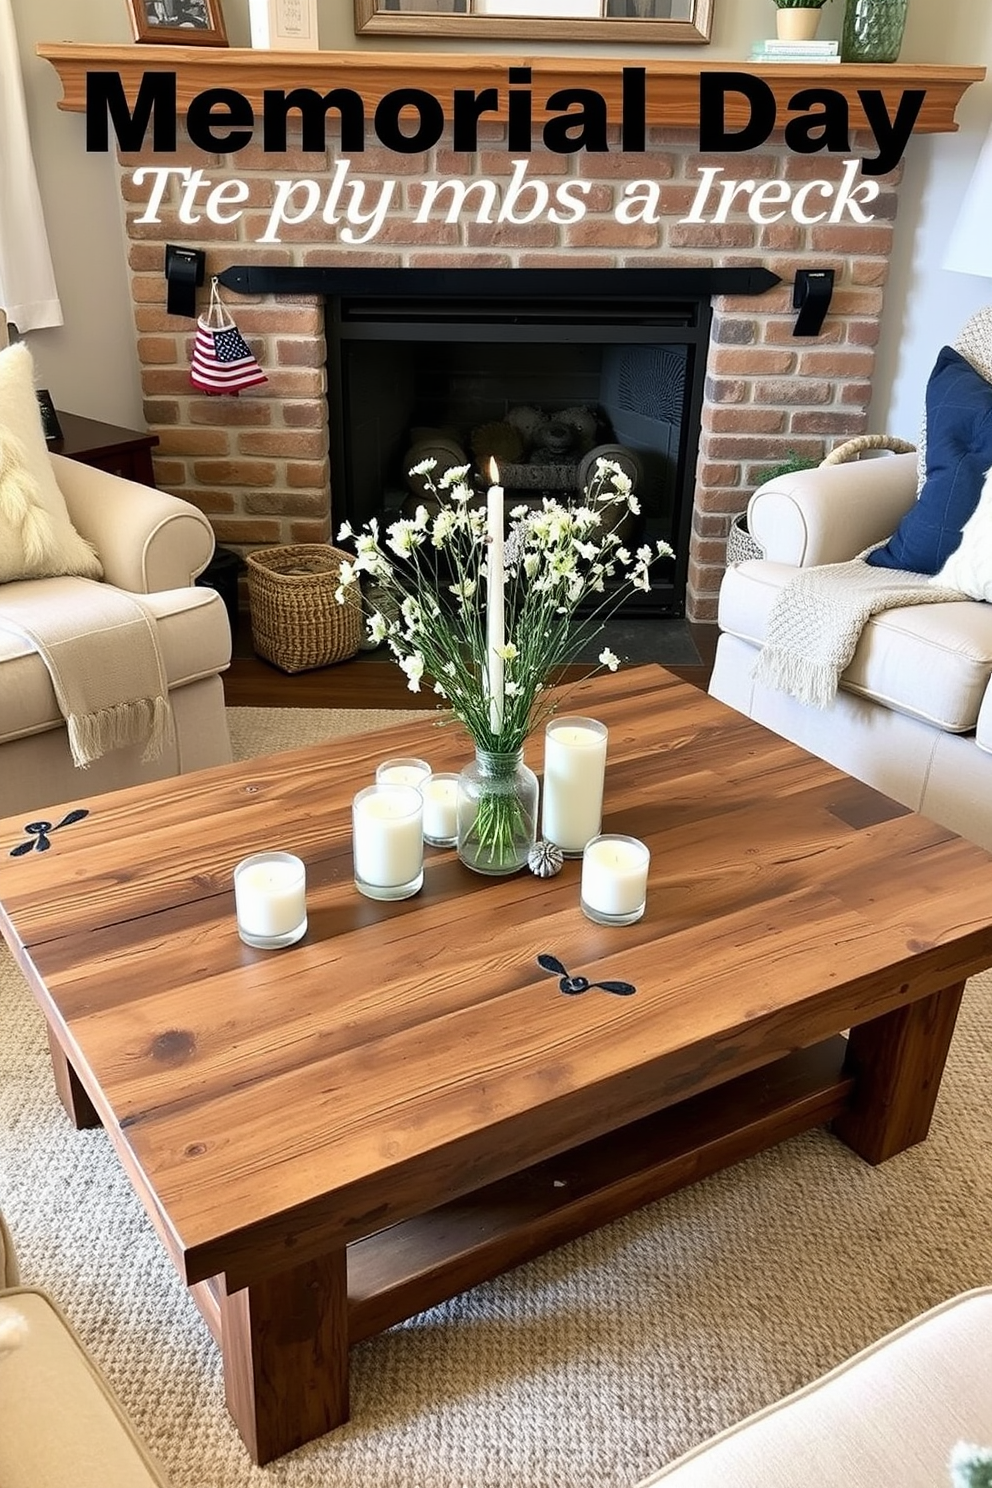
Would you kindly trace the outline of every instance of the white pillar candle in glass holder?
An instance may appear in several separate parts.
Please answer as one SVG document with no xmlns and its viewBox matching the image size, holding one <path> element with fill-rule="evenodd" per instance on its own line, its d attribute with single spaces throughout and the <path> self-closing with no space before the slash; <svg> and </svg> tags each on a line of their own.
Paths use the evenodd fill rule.
<svg viewBox="0 0 992 1488">
<path fill-rule="evenodd" d="M 644 914 L 650 853 L 646 844 L 632 837 L 618 834 L 602 834 L 588 843 L 583 853 L 581 877 L 581 907 L 584 914 L 595 922 L 608 925 L 626 925 L 639 920 Z"/>
<path fill-rule="evenodd" d="M 433 846 L 451 846 L 457 843 L 457 807 L 458 777 L 457 773 L 433 773 L 421 788 L 424 803 L 423 832 L 424 841 Z"/>
<path fill-rule="evenodd" d="M 273 851 L 254 854 L 240 861 L 234 869 L 234 889 L 238 934 L 246 944 L 259 948 L 278 948 L 290 945 L 301 939 L 307 929 L 305 865 L 299 858 L 286 852 Z"/>
<path fill-rule="evenodd" d="M 396 900 L 410 897 L 418 892 L 423 882 L 423 797 L 419 789 L 409 785 L 379 782 L 356 793 L 353 804 L 353 848 L 355 885 L 367 897 L 379 900 Z"/>
<path fill-rule="evenodd" d="M 425 761 L 411 757 L 387 759 L 377 766 L 376 775 L 377 782 L 412 786 L 419 789 L 431 775 L 431 766 Z"/>
<path fill-rule="evenodd" d="M 563 717 L 550 720 L 545 731 L 542 824 L 542 836 L 559 847 L 566 857 L 580 857 L 586 845 L 601 829 L 608 732 L 603 724 L 594 719 L 581 717 Z"/>
</svg>

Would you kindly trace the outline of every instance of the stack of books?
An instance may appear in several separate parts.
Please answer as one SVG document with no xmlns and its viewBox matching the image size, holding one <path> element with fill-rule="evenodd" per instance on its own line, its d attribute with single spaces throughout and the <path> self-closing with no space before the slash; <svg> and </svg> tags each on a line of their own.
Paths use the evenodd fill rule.
<svg viewBox="0 0 992 1488">
<path fill-rule="evenodd" d="M 776 39 L 767 39 L 753 44 L 750 56 L 751 61 L 766 63 L 774 62 L 831 64 L 840 62 L 839 42 L 835 40 L 783 41 Z"/>
</svg>

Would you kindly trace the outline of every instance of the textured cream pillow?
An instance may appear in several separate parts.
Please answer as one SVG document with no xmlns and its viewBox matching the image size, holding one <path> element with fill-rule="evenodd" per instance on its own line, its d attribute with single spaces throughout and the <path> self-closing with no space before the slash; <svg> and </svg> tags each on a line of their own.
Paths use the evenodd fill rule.
<svg viewBox="0 0 992 1488">
<path fill-rule="evenodd" d="M 992 467 L 987 472 L 977 506 L 963 527 L 961 541 L 958 547 L 946 560 L 941 570 L 930 578 L 930 583 L 955 589 L 974 599 L 992 601 Z"/>
<path fill-rule="evenodd" d="M 28 348 L 21 342 L 0 351 L 0 582 L 63 575 L 73 575 L 102 579 L 103 569 L 93 548 L 73 527 L 49 457 L 35 391 L 33 362 Z"/>
</svg>

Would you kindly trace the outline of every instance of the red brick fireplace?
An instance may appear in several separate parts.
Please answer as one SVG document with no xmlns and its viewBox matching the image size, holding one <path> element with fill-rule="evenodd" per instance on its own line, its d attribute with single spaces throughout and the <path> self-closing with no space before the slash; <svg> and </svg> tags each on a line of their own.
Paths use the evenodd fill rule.
<svg viewBox="0 0 992 1488">
<path fill-rule="evenodd" d="M 743 196 L 720 222 L 687 222 L 704 166 L 757 182 L 841 181 L 846 166 L 839 154 L 791 154 L 778 134 L 747 154 L 701 155 L 684 105 L 661 111 L 682 120 L 650 123 L 646 153 L 621 153 L 615 132 L 607 154 L 555 154 L 539 148 L 527 155 L 526 179 L 556 188 L 579 182 L 585 210 L 580 220 L 480 221 L 471 206 L 449 222 L 443 201 L 419 221 L 427 181 L 488 179 L 503 197 L 515 170 L 502 123 L 488 124 L 478 152 L 454 151 L 449 136 L 424 153 L 402 154 L 376 146 L 359 152 L 265 154 L 255 142 L 231 156 L 208 156 L 186 143 L 170 156 L 145 150 L 119 159 L 130 274 L 147 422 L 160 438 L 155 470 L 161 486 L 193 501 L 207 514 L 221 543 L 244 552 L 257 545 L 327 539 L 340 516 L 330 485 L 325 326 L 321 295 L 223 295 L 269 378 L 264 386 L 233 399 L 199 395 L 188 381 L 193 322 L 166 313 L 165 243 L 205 249 L 207 279 L 235 264 L 372 268 L 587 269 L 765 266 L 783 281 L 762 295 L 720 296 L 714 299 L 688 545 L 686 612 L 693 621 L 713 620 L 729 525 L 769 467 L 791 451 L 817 459 L 842 440 L 865 430 L 901 172 L 881 176 L 869 223 L 754 219 Z M 67 107 L 79 107 L 86 65 L 134 70 L 153 50 L 185 79 L 184 92 L 224 85 L 259 91 L 259 54 L 191 55 L 193 49 L 122 49 L 93 60 L 85 47 L 44 47 L 63 75 Z M 325 223 L 319 211 L 272 237 L 268 219 L 281 180 L 315 181 L 323 193 L 339 159 L 349 160 L 349 181 L 365 183 L 367 204 L 392 180 L 390 209 L 368 242 L 348 242 L 347 218 Z M 836 289 L 821 334 L 796 339 L 792 285 L 797 269 L 833 269 Z M 424 71 L 433 58 L 341 53 L 373 94 L 384 64 Z M 979 69 L 944 69 L 942 114 L 923 114 L 918 128 L 953 129 L 953 105 Z M 617 220 L 625 189 L 644 179 L 658 182 L 657 221 Z M 209 220 L 202 209 L 208 190 L 236 179 L 247 191 L 229 222 Z M 147 220 L 151 178 L 135 179 L 142 167 L 173 167 L 154 221 Z M 621 64 L 570 61 L 544 58 L 547 67 L 615 72 Z M 182 167 L 204 172 L 202 190 L 184 203 Z M 473 75 L 508 58 L 461 58 L 463 73 Z M 900 69 L 892 87 L 920 86 L 920 69 Z M 701 65 L 669 64 L 681 89 Z M 775 87 L 807 86 L 810 69 L 787 69 L 793 76 Z M 298 68 L 299 60 L 269 57 L 269 74 Z M 442 60 L 449 75 L 460 61 L 449 54 Z"/>
</svg>

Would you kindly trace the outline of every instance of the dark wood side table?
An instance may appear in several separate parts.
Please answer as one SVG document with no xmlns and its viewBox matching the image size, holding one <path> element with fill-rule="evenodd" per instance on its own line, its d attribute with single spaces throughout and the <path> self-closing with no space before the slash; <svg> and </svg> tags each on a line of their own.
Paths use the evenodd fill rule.
<svg viewBox="0 0 992 1488">
<path fill-rule="evenodd" d="M 159 443 L 158 436 L 104 423 L 74 414 L 57 411 L 64 438 L 48 443 L 50 451 L 125 478 L 151 486 L 156 485 L 151 456 L 151 449 Z"/>
</svg>

